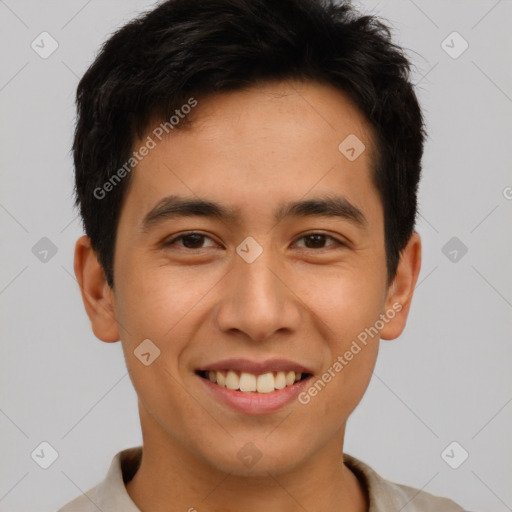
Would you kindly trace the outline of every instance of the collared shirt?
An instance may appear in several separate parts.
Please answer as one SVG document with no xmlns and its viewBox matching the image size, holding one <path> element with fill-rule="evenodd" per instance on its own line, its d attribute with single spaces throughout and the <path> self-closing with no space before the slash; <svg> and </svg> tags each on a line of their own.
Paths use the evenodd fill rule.
<svg viewBox="0 0 512 512">
<path fill-rule="evenodd" d="M 463 512 L 462 508 L 449 499 L 438 497 L 420 490 L 388 481 L 381 477 L 369 466 L 348 454 L 344 454 L 343 459 L 345 463 L 356 475 L 366 488 L 369 499 L 369 512 Z M 58 510 L 58 512 L 123 512 L 141 512 L 131 499 L 124 484 L 131 480 L 139 468 L 142 455 L 142 446 L 125 449 L 119 452 L 114 456 L 105 479 L 85 494 L 78 497 Z"/>
</svg>

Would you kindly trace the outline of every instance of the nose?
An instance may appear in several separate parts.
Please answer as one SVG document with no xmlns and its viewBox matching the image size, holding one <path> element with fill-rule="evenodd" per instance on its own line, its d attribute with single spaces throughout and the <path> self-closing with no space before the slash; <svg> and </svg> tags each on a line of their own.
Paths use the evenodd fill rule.
<svg viewBox="0 0 512 512">
<path fill-rule="evenodd" d="M 290 275 L 279 263 L 269 250 L 265 250 L 253 263 L 248 263 L 239 257 L 235 256 L 234 268 L 227 274 L 224 283 L 224 290 L 217 308 L 216 320 L 218 328 L 223 332 L 239 332 L 243 333 L 252 340 L 262 342 L 271 338 L 278 332 L 294 332 L 299 330 L 302 317 L 299 298 L 293 293 L 293 286 Z"/>
</svg>

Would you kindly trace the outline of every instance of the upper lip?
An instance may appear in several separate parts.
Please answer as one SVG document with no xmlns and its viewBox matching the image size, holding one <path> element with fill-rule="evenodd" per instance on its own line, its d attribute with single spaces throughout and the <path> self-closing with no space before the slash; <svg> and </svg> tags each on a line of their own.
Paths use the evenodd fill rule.
<svg viewBox="0 0 512 512">
<path fill-rule="evenodd" d="M 292 371 L 304 373 L 313 373 L 310 369 L 301 364 L 290 360 L 280 359 L 272 359 L 261 361 L 256 361 L 243 358 L 232 358 L 204 365 L 197 369 L 197 371 L 236 371 L 245 372 L 258 375 L 270 372 L 285 371 Z"/>
</svg>

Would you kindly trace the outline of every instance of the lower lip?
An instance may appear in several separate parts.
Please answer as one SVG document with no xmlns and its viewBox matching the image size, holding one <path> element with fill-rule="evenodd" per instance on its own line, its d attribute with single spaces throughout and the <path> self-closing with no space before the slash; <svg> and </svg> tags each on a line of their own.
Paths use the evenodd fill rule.
<svg viewBox="0 0 512 512">
<path fill-rule="evenodd" d="M 245 392 L 237 391 L 222 387 L 202 377 L 198 376 L 210 392 L 220 401 L 235 410 L 242 413 L 254 415 L 272 413 L 284 407 L 293 401 L 307 385 L 312 376 L 310 376 L 280 390 L 276 390 L 269 393 Z"/>
</svg>

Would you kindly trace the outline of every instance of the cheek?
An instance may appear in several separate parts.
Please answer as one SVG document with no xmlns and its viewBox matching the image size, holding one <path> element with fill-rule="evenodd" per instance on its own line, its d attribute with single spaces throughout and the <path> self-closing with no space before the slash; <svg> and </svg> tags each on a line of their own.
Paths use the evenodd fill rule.
<svg viewBox="0 0 512 512">
<path fill-rule="evenodd" d="M 318 376 L 320 380 L 312 391 L 313 395 L 323 396 L 316 402 L 320 414 L 344 417 L 355 407 L 363 395 L 369 383 L 378 354 L 379 334 L 374 330 L 385 301 L 385 273 L 378 271 L 356 272 L 351 269 L 339 269 L 328 275 L 319 272 L 310 276 L 302 282 L 303 291 L 307 296 L 307 303 L 316 318 L 320 318 L 319 327 L 325 332 L 326 348 L 323 359 L 324 373 Z"/>
<path fill-rule="evenodd" d="M 205 279 L 188 279 L 188 273 L 159 267 L 145 266 L 134 262 L 131 266 L 129 260 L 124 268 L 123 279 L 119 284 L 119 301 L 116 297 L 116 315 L 118 319 L 126 328 L 125 333 L 128 338 L 141 337 L 164 341 L 169 336 L 173 337 L 180 329 L 181 322 L 198 304 L 211 286 Z M 130 268 L 137 269 L 131 273 Z"/>
<path fill-rule="evenodd" d="M 294 289 L 312 311 L 323 321 L 327 339 L 336 338 L 340 345 L 340 351 L 348 339 L 355 338 L 361 331 L 375 323 L 385 303 L 386 297 L 385 271 L 365 263 L 356 268 L 357 263 L 349 265 L 342 265 L 328 269 L 324 267 L 312 268 L 296 281 Z"/>
<path fill-rule="evenodd" d="M 301 395 L 299 401 L 315 417 L 324 418 L 326 428 L 335 430 L 345 422 L 362 398 L 370 382 L 378 353 L 379 340 L 378 336 L 364 343 L 353 337 L 334 340 L 330 347 L 331 354 L 324 367 L 323 372 L 315 377 Z"/>
<path fill-rule="evenodd" d="M 119 300 L 116 300 L 116 314 L 119 324 L 122 324 L 122 346 L 127 367 L 134 387 L 138 396 L 151 416 L 164 427 L 169 424 L 168 411 L 172 411 L 172 419 L 177 423 L 194 418 L 194 405 L 182 385 L 183 378 L 179 366 L 188 343 L 193 334 L 191 321 L 197 313 L 198 304 L 206 286 L 204 281 L 196 280 L 196 289 L 187 284 L 183 273 L 178 272 L 168 273 L 163 269 L 150 267 L 127 259 L 119 274 L 123 276 L 123 280 L 119 282 L 118 292 Z M 140 349 L 142 341 L 149 339 L 158 348 L 146 343 L 144 351 Z M 149 365 L 145 364 L 141 354 L 149 352 Z"/>
</svg>

